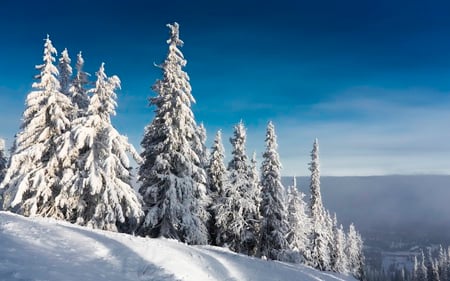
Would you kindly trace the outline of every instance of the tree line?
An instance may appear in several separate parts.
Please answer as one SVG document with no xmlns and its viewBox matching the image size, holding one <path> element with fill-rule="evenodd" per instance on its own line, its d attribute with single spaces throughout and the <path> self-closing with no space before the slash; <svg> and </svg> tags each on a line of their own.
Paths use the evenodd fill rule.
<svg viewBox="0 0 450 281">
<path fill-rule="evenodd" d="M 364 279 L 363 240 L 352 224 L 347 233 L 323 205 L 320 190 L 319 140 L 314 141 L 309 168 L 311 174 L 309 203 L 305 202 L 303 194 L 299 192 L 295 182 L 286 189 L 281 182 L 281 166 L 274 123 L 268 122 L 262 163 L 258 171 L 255 153 L 250 160 L 246 151 L 246 130 L 242 121 L 236 125 L 230 141 L 232 146 L 231 160 L 226 167 L 224 161 L 225 155 L 221 132 L 217 132 L 211 149 L 205 148 L 206 130 L 202 124 L 197 125 L 191 107 L 194 102 L 188 75 L 183 69 L 187 62 L 180 49 L 184 42 L 179 37 L 179 24 L 168 24 L 170 31 L 167 57 L 159 67 L 163 75 L 152 87 L 156 95 L 148 100 L 155 109 L 154 119 L 145 127 L 141 154 L 112 125 L 111 116 L 115 114 L 117 91 L 120 87 L 120 79 L 116 76 L 107 77 L 103 62 L 96 74 L 95 84 L 89 81 L 90 75 L 84 71 L 84 61 L 81 51 L 77 56 L 74 74 L 67 48 L 62 52 L 56 66 L 56 51 L 49 37 L 45 38 L 43 63 L 36 67 L 39 73 L 27 98 L 20 131 L 16 135 L 8 161 L 0 148 L 0 191 L 2 208 L 26 216 L 50 217 L 93 228 L 152 237 L 172 238 L 190 244 L 209 244 L 228 248 L 233 251 L 251 256 L 305 264 L 319 269 L 351 274 L 360 280 Z M 132 172 L 130 156 L 138 163 L 138 193 L 131 186 Z"/>
<path fill-rule="evenodd" d="M 450 247 L 446 249 L 439 245 L 439 247 L 434 249 L 430 247 L 425 248 L 425 254 L 423 249 L 418 250 L 417 252 L 413 253 L 411 266 L 406 266 L 406 265 L 392 269 L 387 272 L 383 270 L 367 270 L 367 280 L 372 281 L 383 281 L 387 280 L 396 281 L 450 281 Z"/>
</svg>

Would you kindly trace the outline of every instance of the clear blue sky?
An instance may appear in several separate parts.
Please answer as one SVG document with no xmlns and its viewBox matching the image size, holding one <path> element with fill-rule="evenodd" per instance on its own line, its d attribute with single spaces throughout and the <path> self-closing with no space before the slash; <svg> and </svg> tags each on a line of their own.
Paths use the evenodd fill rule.
<svg viewBox="0 0 450 281">
<path fill-rule="evenodd" d="M 67 47 L 74 61 L 78 51 L 83 50 L 87 71 L 94 74 L 101 62 L 105 61 L 107 74 L 120 76 L 123 88 L 119 93 L 119 109 L 112 123 L 138 147 L 144 127 L 153 118 L 153 109 L 147 106 L 147 98 L 153 95 L 149 87 L 162 75 L 152 64 L 162 62 L 166 55 L 168 32 L 165 23 L 178 21 L 185 45 L 182 50 L 188 62 L 187 69 L 197 103 L 193 108 L 197 122 L 204 122 L 208 132 L 208 147 L 217 129 L 222 129 L 227 148 L 233 125 L 242 119 L 248 127 L 248 153 L 257 152 L 260 159 L 264 146 L 264 132 L 267 121 L 272 120 L 276 126 L 284 175 L 306 175 L 312 141 L 318 136 L 321 146 L 322 173 L 326 175 L 366 175 L 373 174 L 450 173 L 450 18 L 448 14 L 450 4 L 445 1 L 359 1 L 305 1 L 301 0 L 255 1 L 84 1 L 30 1 L 4 0 L 0 8 L 0 134 L 10 145 L 19 127 L 26 94 L 30 91 L 36 64 L 41 64 L 43 40 L 48 32 L 58 52 Z"/>
</svg>

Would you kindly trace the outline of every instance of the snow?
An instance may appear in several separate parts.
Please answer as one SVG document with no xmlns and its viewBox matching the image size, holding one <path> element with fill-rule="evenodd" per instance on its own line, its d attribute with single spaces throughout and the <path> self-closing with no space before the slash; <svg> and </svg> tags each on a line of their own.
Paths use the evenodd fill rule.
<svg viewBox="0 0 450 281">
<path fill-rule="evenodd" d="M 0 280 L 68 280 L 92 280 L 125 281 L 129 280 L 154 281 L 205 281 L 209 280 L 248 281 L 254 280 L 263 281 L 289 281 L 293 280 L 312 281 L 355 281 L 352 277 L 326 272 L 320 272 L 305 266 L 257 259 L 233 253 L 226 249 L 209 246 L 190 246 L 173 240 L 136 237 L 125 234 L 90 229 L 47 218 L 27 218 L 7 212 L 0 212 Z"/>
</svg>

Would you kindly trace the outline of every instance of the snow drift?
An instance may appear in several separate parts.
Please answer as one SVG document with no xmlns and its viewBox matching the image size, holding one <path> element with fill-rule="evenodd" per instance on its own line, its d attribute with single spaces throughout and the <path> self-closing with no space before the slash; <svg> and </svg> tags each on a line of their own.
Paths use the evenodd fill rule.
<svg viewBox="0 0 450 281">
<path fill-rule="evenodd" d="M 356 280 L 350 277 L 326 272 L 320 272 L 308 267 L 258 259 L 236 254 L 225 249 L 209 246 L 188 246 L 173 240 L 136 237 L 130 235 L 90 229 L 51 219 L 37 218 L 27 218 L 7 212 L 0 212 L 0 280 L 82 280 L 86 281 L 93 280 L 124 281 L 128 280 L 163 281 L 187 280 L 198 281 L 215 280 L 226 281 L 248 281 L 253 280 L 264 281 L 317 280 L 332 281 L 343 280 Z"/>
</svg>

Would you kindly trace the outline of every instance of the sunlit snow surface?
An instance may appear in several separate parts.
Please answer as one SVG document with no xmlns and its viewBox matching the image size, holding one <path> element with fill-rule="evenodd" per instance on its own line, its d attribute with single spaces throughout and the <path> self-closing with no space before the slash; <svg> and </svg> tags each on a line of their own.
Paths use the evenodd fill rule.
<svg viewBox="0 0 450 281">
<path fill-rule="evenodd" d="M 299 280 L 303 281 L 318 280 L 330 281 L 343 280 L 355 280 L 351 277 L 316 271 L 307 267 L 251 258 L 233 253 L 225 249 L 208 246 L 188 246 L 173 240 L 140 238 L 129 235 L 89 229 L 50 219 L 34 218 L 27 218 L 6 212 L 0 212 L 0 280 L 33 280 L 96 281 L 100 280 L 119 281 L 133 280 L 160 281 L 185 280 L 200 281 L 212 280 L 223 281 L 282 281 Z"/>
</svg>

